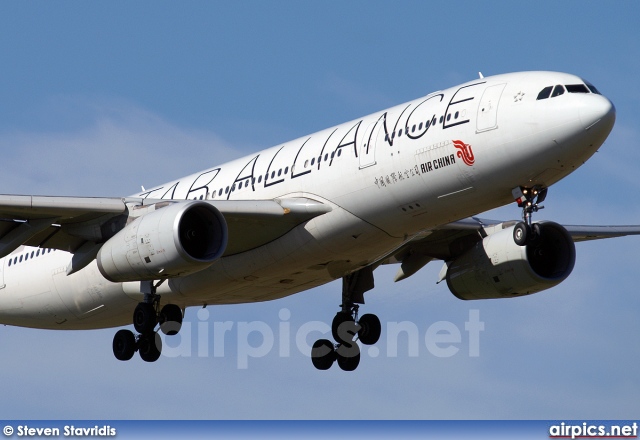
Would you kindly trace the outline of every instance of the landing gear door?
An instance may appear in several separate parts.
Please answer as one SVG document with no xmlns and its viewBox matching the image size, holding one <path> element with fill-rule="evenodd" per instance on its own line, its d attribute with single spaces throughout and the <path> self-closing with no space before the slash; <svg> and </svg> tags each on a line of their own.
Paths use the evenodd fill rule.
<svg viewBox="0 0 640 440">
<path fill-rule="evenodd" d="M 506 84 L 498 84 L 486 88 L 479 103 L 477 114 L 477 133 L 492 130 L 498 128 L 497 121 L 498 104 L 501 96 Z"/>
</svg>

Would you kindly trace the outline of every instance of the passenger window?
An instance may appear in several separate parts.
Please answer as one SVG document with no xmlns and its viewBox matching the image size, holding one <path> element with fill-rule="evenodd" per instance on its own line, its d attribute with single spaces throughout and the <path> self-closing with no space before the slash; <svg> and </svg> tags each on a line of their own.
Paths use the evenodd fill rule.
<svg viewBox="0 0 640 440">
<path fill-rule="evenodd" d="M 562 85 L 556 85 L 554 88 L 551 96 L 552 98 L 564 94 L 565 89 L 564 88 Z"/>
<path fill-rule="evenodd" d="M 552 86 L 548 86 L 541 90 L 537 97 L 537 100 L 540 100 L 549 98 L 551 91 L 553 87 Z"/>
</svg>

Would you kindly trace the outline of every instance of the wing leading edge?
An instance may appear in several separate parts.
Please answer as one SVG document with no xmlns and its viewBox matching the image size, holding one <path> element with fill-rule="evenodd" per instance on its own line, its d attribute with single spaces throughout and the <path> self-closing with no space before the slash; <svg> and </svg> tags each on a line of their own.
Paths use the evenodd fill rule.
<svg viewBox="0 0 640 440">
<path fill-rule="evenodd" d="M 514 220 L 508 221 L 493 220 L 471 217 L 443 225 L 437 228 L 423 232 L 410 239 L 402 246 L 380 260 L 379 264 L 390 264 L 399 263 L 400 267 L 395 277 L 395 281 L 399 281 L 412 275 L 432 260 L 451 260 L 461 255 L 484 237 L 498 231 L 514 225 L 518 222 Z M 640 225 L 623 225 L 619 226 L 609 225 L 602 226 L 584 225 L 563 225 L 575 243 L 578 242 L 627 236 L 632 235 L 640 235 Z"/>
<path fill-rule="evenodd" d="M 67 272 L 72 273 L 91 263 L 103 243 L 126 225 L 127 219 L 139 209 L 156 204 L 184 203 L 189 201 L 133 198 L 102 198 L 8 195 L 0 195 L 0 258 L 8 255 L 23 245 L 64 250 L 75 254 Z M 206 201 L 218 209 L 228 223 L 229 243 L 224 255 L 230 255 L 246 251 L 274 240 L 300 224 L 332 210 L 330 206 L 308 198 L 290 198 L 269 200 L 241 200 Z"/>
</svg>

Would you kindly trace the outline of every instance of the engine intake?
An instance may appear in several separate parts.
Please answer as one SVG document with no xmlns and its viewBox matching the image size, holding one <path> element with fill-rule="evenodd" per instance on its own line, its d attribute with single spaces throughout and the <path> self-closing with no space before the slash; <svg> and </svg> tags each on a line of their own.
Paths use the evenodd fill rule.
<svg viewBox="0 0 640 440">
<path fill-rule="evenodd" d="M 114 282 L 153 280 L 183 276 L 205 269 L 222 256 L 226 248 L 228 236 L 226 223 L 222 214 L 212 205 L 202 201 L 190 201 L 169 204 L 135 219 L 105 243 L 97 255 L 98 268 L 105 278 Z"/>
<path fill-rule="evenodd" d="M 448 265 L 446 280 L 450 291 L 457 297 L 464 300 L 500 298 L 528 295 L 553 287 L 566 279 L 572 271 L 575 263 L 575 248 L 572 238 L 563 226 L 553 222 L 539 222 L 540 235 L 535 242 L 524 246 L 519 246 L 514 242 L 513 235 L 514 225 L 486 237 L 469 250 Z"/>
</svg>

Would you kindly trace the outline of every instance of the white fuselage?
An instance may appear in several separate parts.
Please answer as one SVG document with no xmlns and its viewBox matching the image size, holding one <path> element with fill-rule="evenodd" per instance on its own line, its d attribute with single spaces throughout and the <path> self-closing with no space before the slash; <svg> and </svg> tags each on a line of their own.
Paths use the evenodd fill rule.
<svg viewBox="0 0 640 440">
<path fill-rule="evenodd" d="M 420 232 L 511 202 L 514 186 L 551 185 L 581 166 L 602 144 L 611 129 L 615 116 L 610 100 L 595 93 L 568 93 L 548 99 L 535 99 L 544 86 L 584 84 L 578 76 L 551 72 L 521 72 L 478 79 L 254 154 L 154 188 L 134 196 L 161 199 L 248 200 L 305 197 L 332 206 L 332 211 L 302 224 L 276 240 L 252 250 L 223 257 L 207 269 L 186 277 L 171 279 L 157 289 L 163 301 L 188 306 L 252 302 L 280 298 L 332 281 L 384 257 Z M 102 277 L 94 262 L 73 275 L 65 275 L 71 253 L 23 247 L 0 261 L 0 322 L 13 325 L 60 329 L 81 329 L 129 325 L 133 308 L 141 299 L 139 283 L 111 283 Z"/>
</svg>

